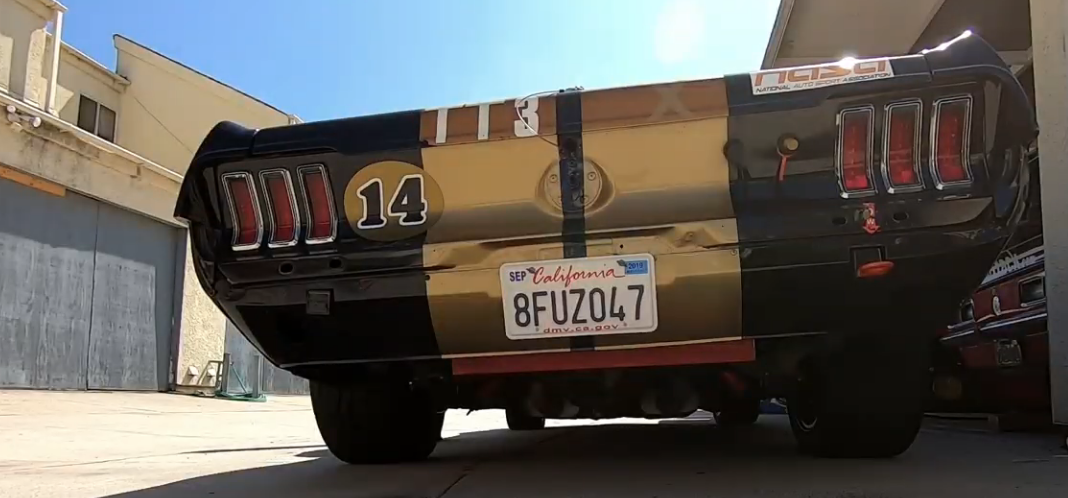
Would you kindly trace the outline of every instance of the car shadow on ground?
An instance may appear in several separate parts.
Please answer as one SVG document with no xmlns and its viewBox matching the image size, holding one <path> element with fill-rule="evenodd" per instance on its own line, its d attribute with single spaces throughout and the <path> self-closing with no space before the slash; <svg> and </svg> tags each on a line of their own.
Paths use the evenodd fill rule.
<svg viewBox="0 0 1068 498">
<path fill-rule="evenodd" d="M 443 440 L 429 461 L 414 464 L 373 466 L 347 466 L 332 457 L 325 449 L 292 450 L 303 461 L 209 475 L 113 496 L 125 498 L 170 498 L 246 496 L 263 498 L 286 497 L 475 497 L 510 498 L 564 496 L 660 497 L 691 496 L 899 497 L 908 496 L 1068 496 L 1068 459 L 1061 458 L 1055 441 L 1037 436 L 1004 436 L 937 425 L 926 428 L 912 450 L 892 460 L 820 460 L 797 454 L 784 416 L 764 416 L 755 427 L 726 430 L 706 421 L 666 421 L 659 424 L 623 424 L 552 428 L 530 432 L 495 430 L 465 433 Z"/>
</svg>

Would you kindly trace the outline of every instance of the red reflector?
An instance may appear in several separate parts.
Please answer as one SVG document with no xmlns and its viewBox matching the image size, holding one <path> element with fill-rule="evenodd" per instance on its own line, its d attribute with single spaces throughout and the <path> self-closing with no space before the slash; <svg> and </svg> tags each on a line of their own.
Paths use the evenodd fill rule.
<svg viewBox="0 0 1068 498">
<path fill-rule="evenodd" d="M 280 170 L 261 172 L 265 190 L 267 194 L 267 200 L 270 207 L 271 233 L 269 240 L 269 246 L 279 247 L 296 244 L 297 232 L 297 217 L 290 178 L 288 172 Z"/>
<path fill-rule="evenodd" d="M 934 171 L 936 180 L 939 186 L 956 183 L 965 183 L 971 180 L 967 164 L 968 158 L 971 98 L 969 97 L 940 101 L 935 104 L 936 114 L 935 118 Z"/>
<path fill-rule="evenodd" d="M 922 186 L 919 173 L 918 154 L 920 128 L 919 123 L 921 103 L 916 102 L 904 104 L 892 104 L 887 107 L 887 135 L 884 147 L 885 174 L 891 193 L 914 190 Z"/>
<path fill-rule="evenodd" d="M 873 188 L 870 170 L 871 128 L 873 112 L 871 108 L 864 108 L 841 111 L 839 125 L 839 172 L 844 192 L 848 194 L 858 194 L 873 193 Z"/>
<path fill-rule="evenodd" d="M 230 202 L 231 214 L 233 218 L 234 232 L 232 243 L 234 249 L 241 250 L 254 249 L 258 247 L 262 233 L 262 224 L 260 219 L 256 196 L 251 177 L 248 173 L 234 173 L 223 176 Z"/>
<path fill-rule="evenodd" d="M 309 225 L 306 240 L 310 244 L 330 242 L 335 238 L 336 229 L 333 202 L 325 169 L 322 165 L 317 165 L 303 168 L 300 170 L 302 182 L 309 218 Z"/>
<path fill-rule="evenodd" d="M 894 267 L 894 263 L 890 261 L 879 261 L 875 262 L 869 262 L 859 267 L 857 271 L 857 276 L 860 278 L 872 278 L 884 276 L 890 273 Z"/>
</svg>

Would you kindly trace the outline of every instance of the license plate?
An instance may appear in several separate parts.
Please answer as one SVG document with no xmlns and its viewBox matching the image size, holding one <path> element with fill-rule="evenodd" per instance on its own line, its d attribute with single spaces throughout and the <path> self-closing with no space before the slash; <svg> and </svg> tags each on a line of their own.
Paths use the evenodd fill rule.
<svg viewBox="0 0 1068 498">
<path fill-rule="evenodd" d="M 539 338 L 652 332 L 657 328 L 657 315 L 654 258 L 647 254 L 597 257 L 506 264 L 501 267 L 500 272 L 507 338 L 515 340 Z"/>
</svg>

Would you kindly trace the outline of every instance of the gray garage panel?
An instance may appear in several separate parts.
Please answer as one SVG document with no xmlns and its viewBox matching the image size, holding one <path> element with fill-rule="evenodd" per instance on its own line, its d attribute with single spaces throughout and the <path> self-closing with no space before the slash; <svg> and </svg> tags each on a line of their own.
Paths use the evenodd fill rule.
<svg viewBox="0 0 1068 498">
<path fill-rule="evenodd" d="M 55 196 L 0 178 L 0 387 L 21 387 L 63 389 L 106 389 L 161 390 L 167 388 L 174 291 L 178 229 L 68 191 L 65 196 Z"/>
<path fill-rule="evenodd" d="M 0 386 L 72 389 L 85 389 L 86 383 L 87 347 L 90 329 L 97 202 L 74 194 L 61 198 L 0 178 Z"/>
<path fill-rule="evenodd" d="M 168 356 L 172 319 L 175 261 L 178 238 L 177 230 L 144 217 L 101 203 L 99 210 L 94 288 L 89 348 L 88 387 L 92 389 L 164 390 L 167 385 Z"/>
<path fill-rule="evenodd" d="M 252 382 L 256 374 L 256 359 L 260 354 L 231 323 L 227 322 L 225 342 L 225 351 L 231 355 L 232 364 L 227 382 L 227 390 L 231 393 L 247 392 L 252 389 Z M 307 380 L 297 377 L 262 360 L 262 369 L 260 373 L 260 392 L 271 394 L 307 394 L 309 389 Z"/>
</svg>

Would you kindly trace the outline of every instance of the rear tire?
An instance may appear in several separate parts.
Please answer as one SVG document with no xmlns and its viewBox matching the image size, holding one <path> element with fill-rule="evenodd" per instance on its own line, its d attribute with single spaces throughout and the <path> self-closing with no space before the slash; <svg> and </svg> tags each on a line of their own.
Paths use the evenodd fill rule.
<svg viewBox="0 0 1068 498">
<path fill-rule="evenodd" d="M 417 461 L 426 459 L 433 451 L 440 437 L 443 420 L 442 414 L 435 411 L 428 397 L 413 390 L 405 382 L 367 382 L 345 385 L 333 385 L 312 381 L 310 385 L 312 407 L 321 436 L 332 454 L 348 464 L 379 464 Z"/>
<path fill-rule="evenodd" d="M 718 426 L 727 428 L 753 425 L 758 420 L 761 410 L 760 400 L 757 399 L 729 400 L 722 410 L 712 412 Z"/>
<path fill-rule="evenodd" d="M 816 456 L 832 458 L 890 458 L 905 452 L 913 443 L 921 426 L 926 388 L 928 360 L 925 347 L 917 341 L 910 341 L 909 333 L 900 336 L 872 337 L 855 340 L 840 351 L 805 364 L 794 393 L 788 400 L 787 407 L 792 430 L 801 452 Z"/>
<path fill-rule="evenodd" d="M 539 430 L 545 428 L 545 419 L 541 417 L 536 417 L 515 409 L 506 409 L 506 419 L 509 430 L 523 431 Z"/>
</svg>

